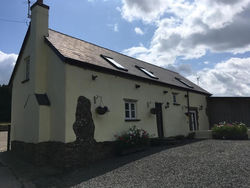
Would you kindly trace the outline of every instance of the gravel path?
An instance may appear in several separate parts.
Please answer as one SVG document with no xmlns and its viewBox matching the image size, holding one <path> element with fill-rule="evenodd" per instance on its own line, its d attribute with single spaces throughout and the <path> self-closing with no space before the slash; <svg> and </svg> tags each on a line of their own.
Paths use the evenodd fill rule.
<svg viewBox="0 0 250 188">
<path fill-rule="evenodd" d="M 250 141 L 231 141 L 209 140 L 202 141 L 182 146 L 165 150 L 129 163 L 104 174 L 88 180 L 73 187 L 144 187 L 154 187 L 158 188 L 163 187 L 183 187 L 187 188 L 192 187 L 209 187 L 213 188 L 222 187 L 250 187 Z"/>
</svg>

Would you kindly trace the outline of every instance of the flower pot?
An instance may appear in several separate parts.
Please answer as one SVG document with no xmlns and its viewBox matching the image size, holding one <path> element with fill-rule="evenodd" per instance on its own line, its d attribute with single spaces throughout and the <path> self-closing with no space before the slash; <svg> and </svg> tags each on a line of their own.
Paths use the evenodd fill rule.
<svg viewBox="0 0 250 188">
<path fill-rule="evenodd" d="M 104 114 L 108 111 L 108 107 L 106 106 L 103 107 L 99 106 L 96 108 L 96 113 L 100 114 L 98 115 L 103 115 Z"/>
<path fill-rule="evenodd" d="M 155 108 L 151 108 L 150 111 L 150 113 L 155 115 L 156 113 L 156 109 Z"/>
</svg>

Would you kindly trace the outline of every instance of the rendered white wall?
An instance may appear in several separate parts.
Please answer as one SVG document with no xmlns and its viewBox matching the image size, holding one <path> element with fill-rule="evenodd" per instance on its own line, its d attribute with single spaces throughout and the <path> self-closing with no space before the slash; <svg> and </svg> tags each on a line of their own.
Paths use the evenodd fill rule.
<svg viewBox="0 0 250 188">
<path fill-rule="evenodd" d="M 114 140 L 114 135 L 126 130 L 131 126 L 135 125 L 148 131 L 153 136 L 158 136 L 157 130 L 156 119 L 155 115 L 150 114 L 150 108 L 154 107 L 155 102 L 159 102 L 164 103 L 163 108 L 163 113 L 164 135 L 167 136 L 172 136 L 180 134 L 187 134 L 189 131 L 189 124 L 187 116 L 185 114 L 187 111 L 187 98 L 185 97 L 186 91 L 177 90 L 166 87 L 158 86 L 142 82 L 126 79 L 120 77 L 84 69 L 66 64 L 66 138 L 66 142 L 70 142 L 75 140 L 75 135 L 72 128 L 75 118 L 75 114 L 78 96 L 84 96 L 91 100 L 92 109 L 92 113 L 95 125 L 95 139 L 98 141 Z M 124 122 L 124 98 L 138 100 L 137 105 L 137 117 L 142 121 L 134 122 Z M 95 109 L 100 103 L 94 104 L 94 95 L 102 96 L 103 103 L 109 107 L 110 111 L 104 115 L 99 115 L 95 113 Z M 178 92 L 177 101 L 181 105 L 177 106 L 173 105 L 173 101 L 172 92 Z M 165 110 L 164 106 L 166 102 L 170 102 L 170 107 Z M 97 79 L 93 82 L 92 75 L 98 75 Z M 136 83 L 142 86 L 138 89 L 134 88 Z M 168 91 L 168 94 L 163 94 L 164 89 Z M 196 103 L 200 103 L 204 104 L 204 101 L 200 101 Z M 198 100 L 206 99 L 204 97 Z M 204 117 L 201 121 L 205 121 Z M 200 123 L 206 125 L 208 123 Z"/>
</svg>

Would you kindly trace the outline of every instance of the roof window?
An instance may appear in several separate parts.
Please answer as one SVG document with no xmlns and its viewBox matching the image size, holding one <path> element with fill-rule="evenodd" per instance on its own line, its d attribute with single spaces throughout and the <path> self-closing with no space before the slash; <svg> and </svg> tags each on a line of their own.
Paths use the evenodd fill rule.
<svg viewBox="0 0 250 188">
<path fill-rule="evenodd" d="M 102 55 L 100 56 L 103 58 L 111 64 L 111 65 L 120 70 L 127 71 L 129 71 L 127 69 L 113 59 L 113 58 Z"/>
<path fill-rule="evenodd" d="M 136 65 L 134 66 L 146 74 L 150 77 L 156 79 L 158 79 L 158 77 L 157 77 L 151 72 L 142 67 L 140 67 Z"/>
<path fill-rule="evenodd" d="M 190 84 L 183 80 L 177 77 L 174 78 L 183 84 L 190 88 L 192 88 L 194 87 L 190 85 Z"/>
</svg>

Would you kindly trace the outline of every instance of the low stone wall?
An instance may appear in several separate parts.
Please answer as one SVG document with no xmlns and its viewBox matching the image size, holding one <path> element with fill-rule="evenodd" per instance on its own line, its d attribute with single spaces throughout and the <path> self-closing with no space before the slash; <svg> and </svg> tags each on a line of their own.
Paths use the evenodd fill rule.
<svg viewBox="0 0 250 188">
<path fill-rule="evenodd" d="M 115 155 L 115 151 L 116 143 L 114 142 L 98 142 L 91 144 L 86 144 L 82 143 L 82 144 L 75 142 L 70 143 L 52 142 L 43 142 L 35 144 L 33 143 L 28 143 L 17 141 L 12 141 L 12 145 L 11 151 L 15 154 L 19 156 L 26 161 L 27 161 L 39 166 L 46 165 L 51 165 L 60 168 L 70 168 L 75 167 L 86 166 L 92 163 Z"/>
<path fill-rule="evenodd" d="M 95 127 L 91 111 L 91 101 L 87 98 L 83 96 L 79 96 L 77 102 L 77 106 L 75 116 L 76 119 L 72 127 L 76 136 L 76 141 L 71 143 L 53 142 L 43 142 L 35 144 L 33 143 L 27 143 L 20 141 L 12 141 L 11 151 L 21 157 L 25 160 L 37 165 L 45 165 L 49 164 L 58 167 L 63 168 L 85 166 L 102 159 L 104 159 L 114 155 L 116 147 L 116 142 L 96 142 L 94 138 L 94 133 Z"/>
</svg>

